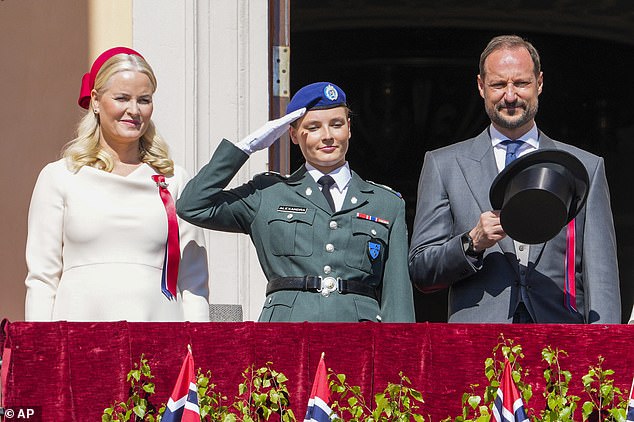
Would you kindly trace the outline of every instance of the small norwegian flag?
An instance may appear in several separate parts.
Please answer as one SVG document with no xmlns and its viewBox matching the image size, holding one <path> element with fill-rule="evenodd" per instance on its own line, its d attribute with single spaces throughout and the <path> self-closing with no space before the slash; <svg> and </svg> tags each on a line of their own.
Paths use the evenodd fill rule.
<svg viewBox="0 0 634 422">
<path fill-rule="evenodd" d="M 499 386 L 492 411 L 493 415 L 493 420 L 497 422 L 521 422 L 528 421 L 525 411 L 523 403 L 511 374 L 511 366 L 507 358 L 505 361 L 502 379 Z"/>
<path fill-rule="evenodd" d="M 628 403 L 626 415 L 626 422 L 634 422 L 634 377 L 632 383 L 630 390 L 629 398 Z"/>
<path fill-rule="evenodd" d="M 194 371 L 194 363 L 191 348 L 188 344 L 188 352 L 183 363 L 174 388 L 166 406 L 166 408 L 161 420 L 163 422 L 200 422 L 200 413 L 198 403 L 196 381 Z"/>
<path fill-rule="evenodd" d="M 306 414 L 304 422 L 330 422 L 332 411 L 330 407 L 330 392 L 328 384 L 327 373 L 324 358 L 324 353 L 322 353 L 316 372 L 309 400 Z"/>
</svg>

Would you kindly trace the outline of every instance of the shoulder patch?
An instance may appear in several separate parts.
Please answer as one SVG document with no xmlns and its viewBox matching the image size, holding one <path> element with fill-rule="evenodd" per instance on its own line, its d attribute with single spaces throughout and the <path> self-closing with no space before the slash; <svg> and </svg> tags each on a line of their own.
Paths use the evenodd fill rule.
<svg viewBox="0 0 634 422">
<path fill-rule="evenodd" d="M 371 181 L 368 180 L 367 182 L 373 185 L 384 189 L 392 193 L 397 196 L 397 197 L 402 198 L 402 195 L 398 192 L 394 190 L 388 186 Z"/>
</svg>

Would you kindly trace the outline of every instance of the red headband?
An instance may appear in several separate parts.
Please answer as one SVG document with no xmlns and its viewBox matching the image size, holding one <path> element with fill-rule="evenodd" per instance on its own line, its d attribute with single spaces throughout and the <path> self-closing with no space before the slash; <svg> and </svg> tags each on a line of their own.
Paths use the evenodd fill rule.
<svg viewBox="0 0 634 422">
<path fill-rule="evenodd" d="M 105 62 L 112 57 L 118 54 L 124 54 L 135 55 L 142 58 L 144 57 L 135 50 L 125 47 L 114 47 L 103 52 L 94 62 L 89 73 L 83 75 L 78 102 L 79 106 L 85 109 L 89 109 L 89 107 L 91 96 L 91 92 L 94 87 L 96 76 L 99 71 Z"/>
</svg>

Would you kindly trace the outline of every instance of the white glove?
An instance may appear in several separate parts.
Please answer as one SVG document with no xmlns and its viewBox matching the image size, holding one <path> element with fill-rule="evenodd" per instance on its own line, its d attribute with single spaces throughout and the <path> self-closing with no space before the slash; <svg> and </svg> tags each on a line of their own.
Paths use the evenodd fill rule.
<svg viewBox="0 0 634 422">
<path fill-rule="evenodd" d="M 249 155 L 256 151 L 258 151 L 270 147 L 274 142 L 277 139 L 288 130 L 290 123 L 291 123 L 305 114 L 307 108 L 301 108 L 277 119 L 269 121 L 261 127 L 244 138 L 237 143 L 235 145 Z"/>
</svg>

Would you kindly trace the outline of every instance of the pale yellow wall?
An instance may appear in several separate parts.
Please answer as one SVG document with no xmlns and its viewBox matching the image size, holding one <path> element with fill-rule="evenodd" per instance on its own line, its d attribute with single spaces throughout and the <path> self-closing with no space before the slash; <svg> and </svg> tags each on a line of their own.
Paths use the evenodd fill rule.
<svg viewBox="0 0 634 422">
<path fill-rule="evenodd" d="M 133 48 L 132 43 L 132 0 L 90 0 L 88 11 L 89 32 L 88 36 L 89 42 L 89 53 L 90 59 L 88 65 L 103 51 L 114 46 L 125 46 Z"/>
<path fill-rule="evenodd" d="M 0 317 L 16 321 L 24 318 L 24 279 L 26 272 L 24 254 L 28 206 L 32 189 L 40 169 L 48 162 L 56 160 L 63 144 L 72 138 L 76 123 L 83 113 L 76 103 L 81 78 L 94 58 L 104 49 L 116 45 L 131 45 L 131 0 L 91 0 L 87 1 L 69 0 L 1 0 L 0 5 L 0 143 L 3 152 L 0 168 L 0 261 Z"/>
</svg>

